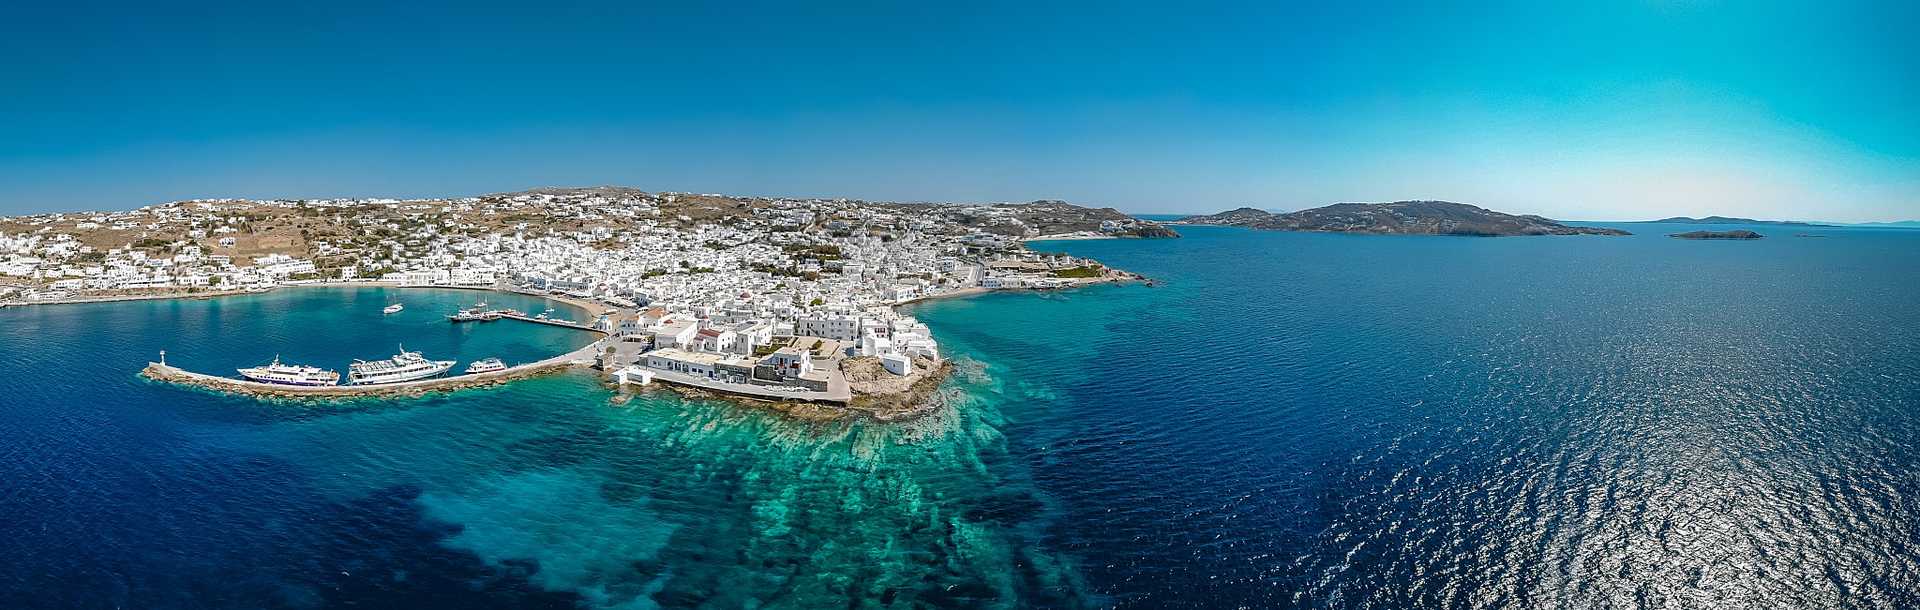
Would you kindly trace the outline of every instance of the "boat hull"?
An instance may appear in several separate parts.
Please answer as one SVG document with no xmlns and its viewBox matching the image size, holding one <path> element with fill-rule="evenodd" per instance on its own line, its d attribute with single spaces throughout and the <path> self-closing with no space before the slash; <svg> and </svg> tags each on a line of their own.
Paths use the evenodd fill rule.
<svg viewBox="0 0 1920 610">
<path fill-rule="evenodd" d="M 434 377 L 444 374 L 454 366 L 455 361 L 434 361 L 432 367 L 422 369 L 418 371 L 372 379 L 351 378 L 349 384 L 359 386 L 383 385 L 401 383 Z"/>
<path fill-rule="evenodd" d="M 504 363 L 495 358 L 491 358 L 474 362 L 465 369 L 464 374 L 479 374 L 495 372 L 505 370 L 508 368 Z"/>
<path fill-rule="evenodd" d="M 240 371 L 239 374 L 245 379 L 254 382 L 281 385 L 312 387 L 334 386 L 338 383 L 337 379 L 331 380 L 295 380 L 279 379 L 251 374 L 245 371 Z"/>
</svg>

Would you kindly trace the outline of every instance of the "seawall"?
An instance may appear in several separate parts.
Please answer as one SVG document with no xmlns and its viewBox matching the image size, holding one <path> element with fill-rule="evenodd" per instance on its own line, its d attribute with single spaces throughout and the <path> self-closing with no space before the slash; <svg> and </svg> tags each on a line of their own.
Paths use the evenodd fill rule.
<svg viewBox="0 0 1920 610">
<path fill-rule="evenodd" d="M 313 398 L 411 396 L 427 393 L 496 385 L 514 380 L 558 371 L 574 366 L 587 366 L 594 363 L 596 354 L 603 348 L 606 340 L 600 339 L 573 351 L 536 362 L 522 364 L 489 373 L 466 374 L 396 383 L 375 385 L 299 386 L 265 383 L 189 371 L 159 362 L 151 362 L 142 370 L 141 375 L 157 381 L 198 386 L 218 391 L 258 397 L 309 397 Z"/>
</svg>

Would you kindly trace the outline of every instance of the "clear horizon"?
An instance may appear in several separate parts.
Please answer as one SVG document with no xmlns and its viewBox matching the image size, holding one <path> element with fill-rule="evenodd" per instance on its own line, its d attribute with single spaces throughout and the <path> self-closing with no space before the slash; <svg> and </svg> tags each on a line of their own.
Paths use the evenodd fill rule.
<svg viewBox="0 0 1920 610">
<path fill-rule="evenodd" d="M 546 186 L 622 185 L 654 191 L 960 202 L 1058 200 L 1137 213 L 1209 213 L 1241 207 L 1294 210 L 1346 201 L 1445 200 L 1558 219 L 1619 221 L 1708 215 L 1837 223 L 1920 219 L 1920 52 L 1904 26 L 1920 21 L 1920 6 L 1898 3 L 1652 3 L 1627 6 L 1334 8 L 1087 6 L 700 7 L 544 5 L 535 13 L 469 5 L 206 6 L 194 12 L 115 3 L 24 7 L 0 31 L 1 75 L 14 89 L 0 99 L 0 214 L 118 210 L 190 198 L 454 197 Z"/>
</svg>

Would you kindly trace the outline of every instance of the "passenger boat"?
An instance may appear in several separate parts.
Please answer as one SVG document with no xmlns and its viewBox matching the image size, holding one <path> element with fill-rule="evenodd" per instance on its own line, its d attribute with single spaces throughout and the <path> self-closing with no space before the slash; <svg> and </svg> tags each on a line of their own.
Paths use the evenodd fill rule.
<svg viewBox="0 0 1920 610">
<path fill-rule="evenodd" d="M 473 362 L 465 369 L 465 374 L 473 374 L 493 372 L 507 369 L 507 366 L 498 358 L 494 358 L 490 357 L 485 359 Z"/>
<path fill-rule="evenodd" d="M 453 322 L 486 321 L 492 321 L 500 318 L 500 312 L 486 310 L 486 303 L 482 301 L 469 308 L 463 309 L 447 317 Z"/>
<path fill-rule="evenodd" d="M 383 313 L 388 315 L 398 313 L 404 309 L 404 304 L 396 303 L 387 306 L 383 309 Z"/>
<path fill-rule="evenodd" d="M 396 383 L 416 380 L 443 374 L 454 365 L 455 361 L 447 360 L 443 361 L 429 360 L 419 352 L 408 352 L 402 345 L 400 353 L 387 360 L 371 361 L 355 360 L 349 367 L 349 383 L 356 385 L 370 385 Z"/>
<path fill-rule="evenodd" d="M 237 369 L 238 373 L 249 380 L 265 383 L 302 386 L 332 386 L 338 384 L 339 374 L 334 371 L 311 366 L 282 364 L 276 356 L 270 364 L 256 367 Z"/>
</svg>

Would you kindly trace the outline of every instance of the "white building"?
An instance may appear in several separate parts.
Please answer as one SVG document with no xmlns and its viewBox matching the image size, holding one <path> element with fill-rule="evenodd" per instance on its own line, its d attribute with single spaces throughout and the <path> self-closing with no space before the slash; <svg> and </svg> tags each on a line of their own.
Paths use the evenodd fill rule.
<svg viewBox="0 0 1920 610">
<path fill-rule="evenodd" d="M 794 335 L 820 337 L 853 343 L 859 339 L 860 317 L 842 314 L 811 314 L 795 319 Z"/>
</svg>

